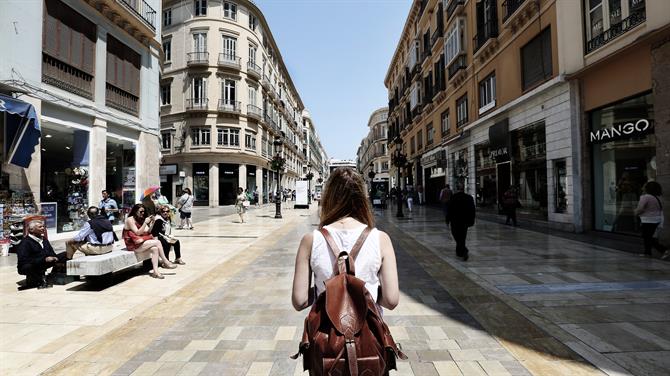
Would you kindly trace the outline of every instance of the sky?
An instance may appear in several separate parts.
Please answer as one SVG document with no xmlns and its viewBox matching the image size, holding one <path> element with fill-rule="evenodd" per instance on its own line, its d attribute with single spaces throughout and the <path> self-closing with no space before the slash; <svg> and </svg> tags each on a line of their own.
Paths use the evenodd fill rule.
<svg viewBox="0 0 670 376">
<path fill-rule="evenodd" d="M 388 92 L 384 85 L 384 80 L 411 4 L 412 0 L 255 0 L 265 17 L 293 81 L 304 104 L 310 113 L 322 143 L 329 157 L 339 159 L 355 159 L 358 146 L 367 133 L 367 124 L 372 111 L 388 105 Z"/>
</svg>

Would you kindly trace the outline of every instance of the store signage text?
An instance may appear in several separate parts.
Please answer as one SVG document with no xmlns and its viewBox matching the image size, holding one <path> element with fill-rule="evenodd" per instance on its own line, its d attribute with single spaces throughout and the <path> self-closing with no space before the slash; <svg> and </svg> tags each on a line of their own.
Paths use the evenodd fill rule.
<svg viewBox="0 0 670 376">
<path fill-rule="evenodd" d="M 590 142 L 594 143 L 611 141 L 631 136 L 641 135 L 644 134 L 651 129 L 651 125 L 648 119 L 640 119 L 634 123 L 632 122 L 616 125 L 609 128 L 605 128 L 590 132 Z"/>
<path fill-rule="evenodd" d="M 501 147 L 499 148 L 490 150 L 489 157 L 495 160 L 497 160 L 496 159 L 505 157 L 505 158 L 509 157 L 509 152 L 507 147 Z"/>
</svg>

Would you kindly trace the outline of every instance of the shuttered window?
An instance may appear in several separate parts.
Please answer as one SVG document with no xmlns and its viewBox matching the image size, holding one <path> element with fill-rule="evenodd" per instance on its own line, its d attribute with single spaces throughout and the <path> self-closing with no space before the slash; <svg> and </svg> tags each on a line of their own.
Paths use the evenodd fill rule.
<svg viewBox="0 0 670 376">
<path fill-rule="evenodd" d="M 45 12 L 43 22 L 43 53 L 84 72 L 91 75 L 95 74 L 95 47 L 97 36 L 96 25 L 74 10 L 58 0 L 45 1 Z"/>
<path fill-rule="evenodd" d="M 551 32 L 548 26 L 539 35 L 522 47 L 521 52 L 523 75 L 522 84 L 523 82 L 523 90 L 527 90 L 536 84 L 552 76 Z"/>
<path fill-rule="evenodd" d="M 141 59 L 140 55 L 124 44 L 109 34 L 107 40 L 107 73 L 106 82 L 111 85 L 135 96 L 139 98 L 140 88 L 140 63 Z"/>
</svg>

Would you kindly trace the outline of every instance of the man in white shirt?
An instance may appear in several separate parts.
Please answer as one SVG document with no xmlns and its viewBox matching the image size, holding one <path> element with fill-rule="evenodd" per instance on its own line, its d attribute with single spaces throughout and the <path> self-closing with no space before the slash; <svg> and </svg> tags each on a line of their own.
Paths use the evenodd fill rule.
<svg viewBox="0 0 670 376">
<path fill-rule="evenodd" d="M 88 208 L 87 214 L 90 219 L 74 237 L 74 238 L 66 242 L 66 255 L 67 259 L 71 259 L 76 251 L 80 251 L 86 255 L 99 255 L 111 252 L 114 243 L 117 238 L 113 230 L 111 222 L 104 216 L 100 214 L 100 210 L 95 205 Z"/>
</svg>

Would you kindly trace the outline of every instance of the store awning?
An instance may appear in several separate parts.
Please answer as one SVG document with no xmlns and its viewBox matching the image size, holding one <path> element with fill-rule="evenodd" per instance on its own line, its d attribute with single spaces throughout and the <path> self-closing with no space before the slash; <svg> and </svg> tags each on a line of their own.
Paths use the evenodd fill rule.
<svg viewBox="0 0 670 376">
<path fill-rule="evenodd" d="M 29 167 L 35 147 L 39 142 L 41 135 L 40 127 L 35 109 L 32 105 L 23 101 L 7 96 L 0 94 L 0 112 L 5 118 L 5 147 L 4 154 L 6 157 L 6 162 L 25 168 Z"/>
</svg>

